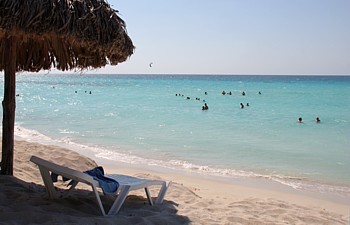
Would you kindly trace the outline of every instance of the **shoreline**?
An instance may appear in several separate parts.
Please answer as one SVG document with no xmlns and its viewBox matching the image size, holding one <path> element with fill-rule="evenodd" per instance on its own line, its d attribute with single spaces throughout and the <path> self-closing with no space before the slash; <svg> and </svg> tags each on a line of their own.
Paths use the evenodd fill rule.
<svg viewBox="0 0 350 225">
<path fill-rule="evenodd" d="M 39 224 L 69 224 L 73 223 L 96 224 L 201 224 L 337 224 L 348 224 L 350 205 L 279 189 L 277 190 L 261 186 L 255 187 L 248 183 L 241 183 L 241 181 L 227 182 L 220 180 L 214 180 L 207 177 L 171 172 L 167 170 L 158 170 L 151 166 L 147 168 L 103 161 L 94 157 L 88 157 L 66 148 L 23 141 L 15 141 L 14 177 L 1 176 L 0 189 L 0 196 L 2 200 L 0 207 L 0 221 L 6 223 L 24 224 L 28 223 Z M 30 155 L 36 155 L 51 161 L 82 171 L 89 169 L 99 164 L 104 166 L 106 173 L 117 173 L 152 179 L 161 179 L 173 182 L 168 191 L 163 204 L 158 206 L 150 206 L 144 203 L 145 199 L 143 190 L 138 191 L 127 199 L 119 213 L 112 217 L 102 217 L 98 213 L 91 189 L 85 185 L 78 186 L 78 190 L 68 196 L 53 202 L 45 198 L 46 194 L 39 171 L 35 165 L 29 162 Z M 102 200 L 108 204 L 114 203 L 110 197 Z M 18 207 L 27 209 L 18 211 Z M 64 184 L 59 188 L 67 188 Z M 39 219 L 44 215 L 45 219 Z"/>
<path fill-rule="evenodd" d="M 285 197 L 295 204 L 305 201 L 313 205 L 313 207 L 318 207 L 323 204 L 327 210 L 337 213 L 341 212 L 345 215 L 350 212 L 350 197 L 337 195 L 332 193 L 321 193 L 304 190 L 299 190 L 272 180 L 252 178 L 247 177 L 241 178 L 230 178 L 211 175 L 200 174 L 195 172 L 194 173 L 156 166 L 137 165 L 103 159 L 94 156 L 90 157 L 100 165 L 104 167 L 110 173 L 117 173 L 121 171 L 130 175 L 134 174 L 147 173 L 154 174 L 157 176 L 166 178 L 166 180 L 180 181 L 185 186 L 193 187 L 195 193 L 199 194 L 202 193 L 212 195 L 216 194 L 214 190 L 207 189 L 206 187 L 213 187 L 218 188 L 218 185 L 224 185 L 226 190 L 231 190 L 238 193 L 245 193 L 244 189 L 248 189 L 254 193 L 258 193 L 260 194 L 253 197 L 259 197 L 267 195 L 272 195 L 269 197 L 275 197 L 280 198 Z M 341 205 L 346 206 L 343 208 L 338 208 L 337 205 Z M 230 193 L 231 195 L 235 195 L 234 193 Z"/>
<path fill-rule="evenodd" d="M 216 174 L 215 172 L 203 173 L 199 170 L 197 171 L 180 167 L 178 168 L 172 168 L 164 166 L 166 162 L 162 160 L 161 165 L 151 165 L 147 164 L 148 160 L 144 162 L 140 161 L 136 164 L 132 163 L 127 163 L 123 161 L 113 160 L 108 159 L 108 154 L 101 157 L 97 157 L 98 151 L 100 150 L 108 152 L 108 149 L 101 149 L 91 146 L 86 146 L 82 144 L 71 142 L 64 142 L 53 139 L 40 133 L 32 133 L 32 131 L 22 127 L 16 127 L 17 132 L 24 132 L 27 136 L 16 135 L 15 139 L 22 141 L 27 141 L 47 145 L 53 145 L 75 151 L 88 157 L 93 158 L 101 164 L 107 163 L 110 164 L 120 164 L 129 165 L 136 168 L 145 169 L 152 167 L 156 170 L 166 170 L 170 173 L 175 173 L 206 178 L 213 180 L 223 181 L 235 184 L 246 183 L 253 187 L 259 187 L 259 185 L 278 190 L 289 190 L 293 192 L 299 192 L 306 193 L 309 195 L 328 199 L 339 202 L 350 201 L 350 187 L 345 184 L 339 184 L 330 182 L 323 182 L 320 180 L 316 181 L 300 180 L 292 177 L 290 181 L 288 177 L 272 177 L 268 175 L 257 174 L 249 175 L 250 172 L 244 172 L 248 175 L 230 175 Z M 197 165 L 193 165 L 197 168 L 202 166 Z M 143 159 L 138 156 L 131 156 L 138 158 Z M 348 190 L 343 192 L 342 189 Z M 126 154 L 124 153 L 116 153 L 119 154 Z M 151 164 L 155 162 L 148 162 Z"/>
<path fill-rule="evenodd" d="M 112 160 L 102 157 L 97 157 L 95 147 L 87 146 L 77 143 L 72 143 L 58 142 L 48 137 L 44 136 L 45 140 L 43 142 L 41 133 L 38 138 L 34 138 L 27 141 L 25 137 L 17 136 L 16 134 L 16 139 L 23 141 L 45 145 L 53 145 L 61 148 L 65 148 L 83 155 L 92 159 L 104 167 L 107 167 L 109 170 L 114 171 L 114 167 L 119 165 L 137 171 L 148 171 L 159 174 L 162 171 L 167 171 L 168 174 L 173 174 L 174 177 L 183 176 L 190 178 L 192 177 L 207 180 L 214 182 L 226 183 L 239 186 L 243 185 L 252 188 L 271 190 L 296 194 L 304 195 L 307 197 L 313 197 L 323 199 L 342 204 L 350 203 L 350 196 L 344 193 L 332 192 L 330 190 L 326 190 L 321 193 L 320 190 L 295 188 L 290 185 L 263 175 L 254 177 L 244 176 L 227 176 L 215 174 L 207 174 L 196 171 L 192 172 L 182 168 L 171 168 L 160 165 L 148 165 L 142 162 L 138 164 L 128 163 L 122 161 Z M 339 188 L 344 186 L 326 183 L 318 183 L 320 185 L 325 185 L 331 188 L 335 187 Z M 315 183 L 311 182 L 311 186 L 315 186 Z M 21 130 L 25 128 L 17 128 Z"/>
</svg>

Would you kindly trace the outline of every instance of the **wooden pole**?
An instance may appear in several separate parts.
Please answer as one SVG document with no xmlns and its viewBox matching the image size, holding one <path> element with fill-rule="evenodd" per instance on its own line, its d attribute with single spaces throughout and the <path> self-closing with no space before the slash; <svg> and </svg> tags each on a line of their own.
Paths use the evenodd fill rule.
<svg viewBox="0 0 350 225">
<path fill-rule="evenodd" d="M 16 98 L 15 100 L 16 88 L 16 38 L 12 35 L 7 35 L 4 54 L 7 59 L 4 70 L 4 96 L 2 104 L 3 108 L 3 114 L 2 129 L 3 127 L 2 136 L 2 153 L 1 170 L 1 174 L 6 175 L 13 175 L 14 144 L 14 130 L 15 118 Z"/>
</svg>

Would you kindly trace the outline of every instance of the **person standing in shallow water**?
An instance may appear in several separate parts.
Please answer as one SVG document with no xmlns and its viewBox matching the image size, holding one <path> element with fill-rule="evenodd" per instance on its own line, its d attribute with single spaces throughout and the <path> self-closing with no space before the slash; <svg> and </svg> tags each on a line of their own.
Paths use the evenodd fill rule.
<svg viewBox="0 0 350 225">
<path fill-rule="evenodd" d="M 205 103 L 203 107 L 202 105 L 202 110 L 208 110 L 209 109 L 207 103 Z"/>
</svg>

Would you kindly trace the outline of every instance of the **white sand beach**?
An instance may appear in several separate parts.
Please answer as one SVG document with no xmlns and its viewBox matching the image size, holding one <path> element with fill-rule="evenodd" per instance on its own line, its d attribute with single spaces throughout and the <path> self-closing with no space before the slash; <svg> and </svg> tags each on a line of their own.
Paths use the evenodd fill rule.
<svg viewBox="0 0 350 225">
<path fill-rule="evenodd" d="M 343 225 L 349 223 L 350 204 L 336 199 L 330 199 L 297 191 L 292 191 L 281 188 L 273 188 L 268 185 L 249 184 L 243 181 L 231 182 L 215 179 L 166 171 L 133 167 L 129 165 L 110 164 L 102 165 L 107 173 L 121 173 L 141 177 L 168 180 L 173 182 L 168 191 L 163 204 L 150 206 L 142 190 L 132 192 L 116 216 L 108 217 L 101 216 L 94 197 L 88 186 L 80 183 L 76 190 L 70 196 L 54 200 L 48 200 L 38 168 L 29 161 L 31 155 L 36 155 L 50 161 L 82 171 L 93 168 L 97 165 L 98 159 L 91 159 L 73 151 L 54 146 L 50 146 L 22 141 L 15 141 L 14 176 L 0 176 L 0 224 L 196 224 L 285 224 L 316 224 Z M 110 206 L 113 202 L 113 197 L 105 196 L 101 199 L 106 207 Z M 62 188 L 66 185 L 62 183 L 57 186 Z"/>
</svg>

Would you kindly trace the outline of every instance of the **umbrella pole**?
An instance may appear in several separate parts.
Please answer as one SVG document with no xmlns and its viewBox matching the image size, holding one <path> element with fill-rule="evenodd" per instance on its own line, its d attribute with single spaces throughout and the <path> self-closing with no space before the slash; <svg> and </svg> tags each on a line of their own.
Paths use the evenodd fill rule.
<svg viewBox="0 0 350 225">
<path fill-rule="evenodd" d="M 16 38 L 12 35 L 8 35 L 6 39 L 5 48 L 5 55 L 7 58 L 7 62 L 4 69 L 5 80 L 4 81 L 4 98 L 2 103 L 3 109 L 3 118 L 2 125 L 3 129 L 2 134 L 2 153 L 1 170 L 1 174 L 6 175 L 13 175 L 14 144 L 14 133 L 15 115 L 16 101 L 15 97 L 16 91 L 15 92 L 16 86 Z"/>
</svg>

